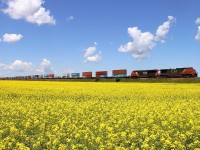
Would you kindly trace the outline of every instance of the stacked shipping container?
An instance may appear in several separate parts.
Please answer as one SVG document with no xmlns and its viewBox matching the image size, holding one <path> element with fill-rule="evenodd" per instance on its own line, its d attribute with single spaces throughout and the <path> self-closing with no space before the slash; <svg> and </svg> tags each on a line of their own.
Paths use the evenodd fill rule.
<svg viewBox="0 0 200 150">
<path fill-rule="evenodd" d="M 39 77 L 39 75 L 32 75 L 32 77 L 30 78 L 34 79 L 38 79 Z"/>
<path fill-rule="evenodd" d="M 118 70 L 112 70 L 112 76 L 115 77 L 126 77 L 127 75 L 127 70 L 125 69 L 122 69 Z"/>
<path fill-rule="evenodd" d="M 54 78 L 54 74 L 48 74 L 46 75 L 39 77 L 41 78 Z"/>
<path fill-rule="evenodd" d="M 92 72 L 82 72 L 82 77 L 85 78 L 92 78 Z"/>
<path fill-rule="evenodd" d="M 71 73 L 71 78 L 80 78 L 80 73 Z"/>
<path fill-rule="evenodd" d="M 31 76 L 26 76 L 26 79 L 31 79 Z"/>
<path fill-rule="evenodd" d="M 48 78 L 54 78 L 54 74 L 48 74 Z"/>
<path fill-rule="evenodd" d="M 70 74 L 68 72 L 67 74 L 62 76 L 63 80 L 65 78 L 70 78 Z"/>
<path fill-rule="evenodd" d="M 108 75 L 107 71 L 97 71 L 96 73 L 96 77 L 101 77 L 99 78 L 103 77 L 101 78 L 106 77 L 107 77 L 107 73 Z"/>
</svg>

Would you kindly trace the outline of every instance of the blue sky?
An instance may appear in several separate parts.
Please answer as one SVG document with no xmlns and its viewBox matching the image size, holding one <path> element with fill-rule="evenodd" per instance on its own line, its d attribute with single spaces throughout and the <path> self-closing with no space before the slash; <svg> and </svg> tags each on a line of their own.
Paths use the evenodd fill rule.
<svg viewBox="0 0 200 150">
<path fill-rule="evenodd" d="M 199 8 L 200 4 L 200 0 L 153 0 L 149 1 L 145 0 L 120 0 L 116 1 L 112 0 L 83 0 L 50 0 L 43 1 L 41 0 L 0 0 L 0 40 L 0 77 L 7 76 L 54 73 L 57 75 L 62 75 L 68 72 L 73 72 L 92 71 L 94 76 L 94 71 L 108 70 L 110 75 L 113 69 L 127 69 L 129 74 L 132 70 L 145 69 L 187 67 L 193 67 L 200 73 L 200 13 Z"/>
</svg>

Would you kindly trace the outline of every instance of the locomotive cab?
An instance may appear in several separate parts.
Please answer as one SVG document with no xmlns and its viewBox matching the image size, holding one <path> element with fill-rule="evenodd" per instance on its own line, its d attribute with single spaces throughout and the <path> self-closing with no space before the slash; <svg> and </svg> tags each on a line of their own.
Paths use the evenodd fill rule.
<svg viewBox="0 0 200 150">
<path fill-rule="evenodd" d="M 182 76 L 185 77 L 197 77 L 197 73 L 195 69 L 191 67 L 187 67 L 189 68 L 185 68 L 183 72 L 182 71 Z"/>
<path fill-rule="evenodd" d="M 194 77 L 198 77 L 198 73 L 194 68 L 195 74 L 194 72 Z"/>
</svg>

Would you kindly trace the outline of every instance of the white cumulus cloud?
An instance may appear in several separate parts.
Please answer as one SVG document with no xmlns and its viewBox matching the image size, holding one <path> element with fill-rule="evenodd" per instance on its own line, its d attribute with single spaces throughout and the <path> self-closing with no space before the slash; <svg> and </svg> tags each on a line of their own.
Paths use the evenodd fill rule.
<svg viewBox="0 0 200 150">
<path fill-rule="evenodd" d="M 92 46 L 84 50 L 85 51 L 84 58 L 85 58 L 84 62 L 98 62 L 103 58 L 101 57 L 101 53 L 99 50 L 99 53 L 96 53 L 96 48 L 97 44 L 95 41 L 94 46 Z"/>
<path fill-rule="evenodd" d="M 172 16 L 168 16 L 168 21 L 164 22 L 161 26 L 159 26 L 155 34 L 155 35 L 149 32 L 143 32 L 137 27 L 132 27 L 128 28 L 128 34 L 132 37 L 132 41 L 131 41 L 124 45 L 121 45 L 118 50 L 121 52 L 128 52 L 136 59 L 144 59 L 150 56 L 150 51 L 155 47 L 157 42 L 161 42 L 163 43 L 169 31 L 171 25 L 175 20 L 176 19 Z"/>
<path fill-rule="evenodd" d="M 133 41 L 129 42 L 125 45 L 124 46 L 120 46 L 119 51 L 122 52 L 130 52 L 134 58 L 138 59 L 142 59 L 148 57 L 149 53 L 150 50 L 155 46 L 154 39 L 154 35 L 148 32 L 143 32 L 143 33 L 136 27 L 132 27 L 134 28 L 128 28 L 128 32 L 131 37 L 133 38 Z"/>
<path fill-rule="evenodd" d="M 195 22 L 196 24 L 200 24 L 200 18 L 197 18 Z"/>
<path fill-rule="evenodd" d="M 53 73 L 55 72 L 54 68 L 53 68 L 51 63 L 48 59 L 44 58 L 41 63 L 40 66 L 39 70 L 38 68 L 37 71 L 38 72 L 42 74 L 46 74 Z"/>
<path fill-rule="evenodd" d="M 171 25 L 174 21 L 175 22 L 176 19 L 172 16 L 168 16 L 168 21 L 164 22 L 161 26 L 159 26 L 156 32 L 156 37 L 155 37 L 157 41 L 161 41 L 163 44 L 164 40 L 164 39 L 168 33 Z"/>
<path fill-rule="evenodd" d="M 200 42 L 200 26 L 198 26 L 198 30 L 196 35 L 195 38 L 196 40 Z M 195 22 L 196 24 L 200 24 L 200 18 L 197 18 Z"/>
<path fill-rule="evenodd" d="M 90 62 L 99 62 L 101 59 L 101 53 L 97 54 L 94 55 L 90 56 L 89 55 L 86 59 L 86 63 L 87 61 Z"/>
<path fill-rule="evenodd" d="M 4 13 L 9 15 L 11 18 L 16 19 L 23 19 L 27 21 L 27 22 L 34 23 L 39 25 L 46 24 L 53 24 L 53 26 L 56 22 L 53 16 L 50 15 L 50 11 L 45 9 L 45 8 L 41 6 L 45 3 L 44 2 L 43 0 L 8 0 L 7 3 L 8 7 L 5 9 L 3 9 L 3 11 Z"/>
<path fill-rule="evenodd" d="M 74 16 L 69 16 L 67 19 L 67 21 L 73 20 L 74 18 Z"/>
<path fill-rule="evenodd" d="M 24 62 L 20 60 L 15 60 L 12 64 L 8 65 L 4 65 L 4 67 L 5 69 L 14 71 L 19 72 L 24 72 L 31 69 L 32 67 L 32 63 Z"/>
<path fill-rule="evenodd" d="M 2 41 L 8 43 L 13 43 L 17 42 L 21 40 L 23 36 L 20 34 L 11 34 L 5 33 L 3 36 Z"/>
<path fill-rule="evenodd" d="M 195 37 L 196 40 L 200 42 L 200 26 L 198 26 L 198 31 Z"/>
</svg>

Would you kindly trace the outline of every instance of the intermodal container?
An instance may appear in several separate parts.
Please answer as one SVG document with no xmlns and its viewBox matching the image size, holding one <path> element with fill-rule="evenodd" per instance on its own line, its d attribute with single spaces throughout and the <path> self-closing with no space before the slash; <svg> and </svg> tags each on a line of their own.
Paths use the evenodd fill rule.
<svg viewBox="0 0 200 150">
<path fill-rule="evenodd" d="M 61 76 L 54 76 L 55 79 L 61 79 Z"/>
<path fill-rule="evenodd" d="M 113 77 L 127 77 L 127 74 L 113 74 Z"/>
<path fill-rule="evenodd" d="M 64 75 L 63 74 L 62 78 L 70 78 L 70 73 L 68 73 Z"/>
<path fill-rule="evenodd" d="M 22 79 L 26 79 L 26 76 L 22 76 Z"/>
<path fill-rule="evenodd" d="M 107 71 L 97 71 L 96 73 L 96 77 L 107 77 L 107 73 L 108 75 Z"/>
<path fill-rule="evenodd" d="M 82 77 L 85 78 L 92 78 L 92 72 L 82 72 Z"/>
<path fill-rule="evenodd" d="M 39 79 L 43 79 L 44 77 L 44 75 L 39 75 Z"/>
<path fill-rule="evenodd" d="M 71 78 L 80 78 L 80 73 L 71 73 Z"/>
<path fill-rule="evenodd" d="M 44 75 L 43 78 L 49 78 L 48 75 Z"/>
<path fill-rule="evenodd" d="M 31 76 L 26 76 L 26 79 L 31 79 Z"/>
<path fill-rule="evenodd" d="M 69 78 L 70 78 L 70 73 L 67 73 L 66 77 Z"/>
<path fill-rule="evenodd" d="M 118 70 L 112 70 L 112 74 L 114 75 L 121 74 L 125 75 L 124 74 L 128 75 L 127 74 L 127 70 L 125 69 L 122 69 Z"/>
<path fill-rule="evenodd" d="M 33 75 L 32 78 L 34 79 L 38 79 L 39 77 L 39 75 Z"/>
<path fill-rule="evenodd" d="M 22 76 L 17 76 L 17 79 L 22 79 Z"/>
<path fill-rule="evenodd" d="M 48 74 L 48 78 L 54 78 L 54 74 Z"/>
</svg>

